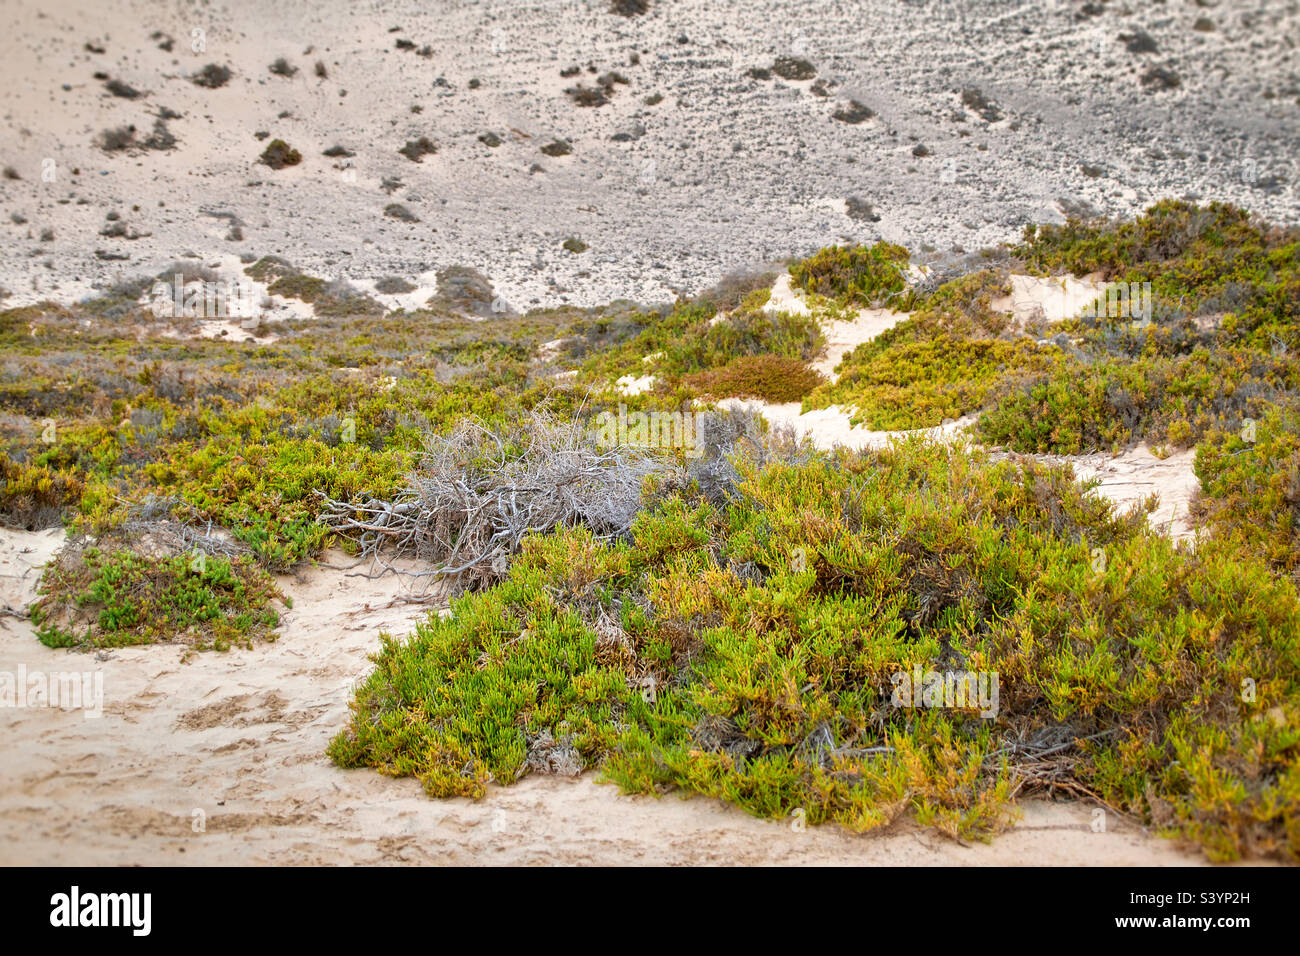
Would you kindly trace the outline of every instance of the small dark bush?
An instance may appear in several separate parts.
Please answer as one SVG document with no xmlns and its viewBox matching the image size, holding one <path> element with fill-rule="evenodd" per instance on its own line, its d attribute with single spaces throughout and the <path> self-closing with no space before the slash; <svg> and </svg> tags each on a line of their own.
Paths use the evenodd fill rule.
<svg viewBox="0 0 1300 956">
<path fill-rule="evenodd" d="M 190 77 L 194 84 L 204 88 L 215 89 L 225 86 L 234 74 L 228 67 L 216 64 L 208 64 L 198 73 Z"/>
<path fill-rule="evenodd" d="M 302 160 L 301 153 L 280 139 L 273 139 L 261 155 L 259 162 L 266 165 L 275 170 L 300 164 Z"/>
<path fill-rule="evenodd" d="M 438 148 L 435 143 L 427 137 L 422 136 L 417 139 L 409 141 L 398 152 L 413 162 L 420 163 L 425 155 L 437 154 Z"/>
</svg>

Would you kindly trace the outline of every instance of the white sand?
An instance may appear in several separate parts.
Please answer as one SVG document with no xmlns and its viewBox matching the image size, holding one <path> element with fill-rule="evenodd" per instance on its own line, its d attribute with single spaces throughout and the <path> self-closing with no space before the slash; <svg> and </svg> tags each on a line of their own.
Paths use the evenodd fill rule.
<svg viewBox="0 0 1300 956">
<path fill-rule="evenodd" d="M 1053 322 L 1077 316 L 1082 308 L 1105 292 L 1105 285 L 1096 274 L 1077 279 L 1068 275 L 1048 278 L 1015 274 L 1009 277 L 1012 290 L 1010 294 L 990 301 L 990 309 L 1012 313 L 1014 321 L 1020 325 L 1035 318 Z"/>
<path fill-rule="evenodd" d="M 764 306 L 764 311 L 771 313 L 783 312 L 798 315 L 809 315 L 811 311 L 801 293 L 793 289 L 791 285 L 791 277 L 788 271 L 781 274 L 776 280 L 770 294 L 769 300 Z"/>
<path fill-rule="evenodd" d="M 615 384 L 619 387 L 621 394 L 628 396 L 639 395 L 652 389 L 656 380 L 656 376 L 650 375 L 636 377 L 629 375 L 625 375 L 616 380 Z"/>
<path fill-rule="evenodd" d="M 1127 510 L 1155 492 L 1159 497 L 1158 508 L 1147 517 L 1149 526 L 1168 534 L 1176 540 L 1190 540 L 1196 533 L 1189 512 L 1189 504 L 1199 489 L 1199 482 L 1194 472 L 1195 450 L 1187 449 L 1162 459 L 1155 456 L 1147 444 L 1143 443 L 1116 456 L 1097 454 L 1082 456 L 1033 456 L 1043 461 L 1069 463 L 1080 480 L 1098 478 L 1101 482 L 1096 492 L 1114 503 L 1121 510 Z"/>
<path fill-rule="evenodd" d="M 838 378 L 835 370 L 846 354 L 909 317 L 910 313 L 904 313 L 886 309 L 860 309 L 851 321 L 831 321 L 824 324 L 823 330 L 826 340 L 825 354 L 812 364 L 813 368 L 833 382 Z"/>
</svg>

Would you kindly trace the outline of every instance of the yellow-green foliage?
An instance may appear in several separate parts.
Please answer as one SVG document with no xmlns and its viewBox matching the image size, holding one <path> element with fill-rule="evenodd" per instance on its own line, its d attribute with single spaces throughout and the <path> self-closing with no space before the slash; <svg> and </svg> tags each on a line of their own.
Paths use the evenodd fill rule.
<svg viewBox="0 0 1300 956">
<path fill-rule="evenodd" d="M 324 279 L 302 274 L 294 274 L 280 277 L 268 285 L 268 293 L 289 298 L 296 298 L 307 303 L 314 303 L 323 296 L 327 284 Z"/>
<path fill-rule="evenodd" d="M 657 321 L 645 316 L 646 326 L 637 336 L 616 347 L 594 355 L 579 372 L 579 382 L 600 390 L 624 375 L 639 377 L 651 373 L 658 379 L 658 392 L 669 393 L 683 384 L 686 375 L 722 368 L 740 357 L 766 355 L 806 362 L 816 357 L 825 344 L 817 319 L 782 312 L 768 313 L 762 309 L 767 299 L 767 289 L 749 294 L 734 311 L 720 317 L 711 301 L 683 303 Z"/>
<path fill-rule="evenodd" d="M 808 293 L 860 306 L 875 306 L 886 305 L 902 310 L 910 308 L 912 301 L 907 282 L 909 254 L 905 248 L 888 242 L 879 242 L 869 246 L 829 247 L 789 267 L 793 286 Z"/>
<path fill-rule="evenodd" d="M 446 315 L 331 318 L 281 323 L 275 345 L 169 339 L 163 326 L 128 329 L 62 308 L 34 307 L 0 313 L 0 327 L 11 340 L 10 362 L 0 374 L 0 408 L 7 416 L 0 428 L 0 522 L 25 527 L 49 527 L 71 519 L 75 529 L 97 535 L 112 531 L 145 500 L 161 504 L 154 513 L 190 523 L 225 527 L 267 567 L 279 570 L 315 555 L 329 540 L 317 517 L 321 493 L 344 498 L 363 491 L 378 495 L 393 494 L 429 432 L 445 432 L 465 414 L 493 423 L 547 401 L 557 413 L 573 412 L 582 397 L 532 380 L 531 357 L 538 344 L 566 334 L 580 346 L 600 323 L 623 321 L 624 310 L 561 310 L 488 323 Z M 250 269 L 265 277 L 295 275 L 287 264 L 265 259 Z"/>
<path fill-rule="evenodd" d="M 63 508 L 80 500 L 85 485 L 75 472 L 42 465 L 24 464 L 12 461 L 6 454 L 0 452 L 0 518 L 0 524 L 32 531 L 59 525 Z"/>
<path fill-rule="evenodd" d="M 266 256 L 245 268 L 244 273 L 260 282 L 274 281 L 275 279 L 298 274 L 298 270 L 286 260 L 276 256 Z"/>
<path fill-rule="evenodd" d="M 224 650 L 235 644 L 248 647 L 255 638 L 270 638 L 280 619 L 270 602 L 284 599 L 268 574 L 247 560 L 195 554 L 158 558 L 145 557 L 128 550 L 103 551 L 92 547 L 83 552 L 63 553 L 45 570 L 40 587 L 41 597 L 30 609 L 40 640 L 51 647 L 91 646 L 98 647 L 176 641 Z"/>
<path fill-rule="evenodd" d="M 328 532 L 315 519 L 319 494 L 346 499 L 375 488 L 388 492 L 397 485 L 410 457 L 397 451 L 379 455 L 346 440 L 332 447 L 315 438 L 257 440 L 256 436 L 235 432 L 227 438 L 218 438 L 192 450 L 178 448 L 169 461 L 152 463 L 144 469 L 143 479 L 151 487 L 173 494 L 192 506 L 197 516 L 233 530 L 238 539 L 250 545 L 261 562 L 272 569 L 285 569 L 323 548 Z"/>
<path fill-rule="evenodd" d="M 906 813 L 951 835 L 986 836 L 1008 820 L 1011 796 L 1030 781 L 1013 742 L 1051 740 L 1060 781 L 1199 841 L 1216 860 L 1246 854 L 1300 856 L 1300 732 L 1300 598 L 1261 563 L 1212 547 L 1194 554 L 1147 530 L 1140 515 L 1120 519 L 1059 469 L 989 462 L 982 454 L 914 441 L 886 450 L 748 470 L 738 500 L 721 509 L 685 493 L 668 493 L 635 523 L 633 542 L 601 543 L 579 528 L 532 540 L 503 585 L 459 600 L 448 619 L 432 618 L 407 640 L 386 638 L 373 675 L 357 692 L 351 721 L 329 748 L 338 763 L 418 776 L 433 796 L 480 795 L 488 782 L 509 783 L 538 766 L 528 758 L 539 741 L 561 741 L 627 791 L 655 793 L 674 787 L 727 799 L 762 817 L 795 814 L 867 831 Z M 916 709 L 894 705 L 892 676 L 915 667 L 999 673 L 997 716 L 984 720 L 971 709 Z"/>
<path fill-rule="evenodd" d="M 1011 324 L 1008 314 L 991 308 L 994 299 L 1009 294 L 1011 289 L 1005 274 L 986 269 L 952 279 L 944 283 L 917 305 L 909 324 L 898 326 L 886 333 L 890 341 L 917 340 L 942 334 L 971 339 L 1004 337 L 1009 333 Z"/>
<path fill-rule="evenodd" d="M 1293 406 L 1300 381 L 1300 361 L 1288 354 L 1275 356 L 1250 348 L 1210 351 L 1201 347 L 1189 355 L 1169 358 L 1156 356 L 1138 361 L 1105 358 L 1090 365 L 1075 361 L 1034 377 L 1027 385 L 1008 381 L 1000 387 L 1005 394 L 979 419 L 978 432 L 983 441 L 1023 451 L 1071 454 L 1100 449 L 1117 450 L 1138 439 L 1189 447 L 1212 429 L 1232 428 L 1245 417 L 1260 416 L 1280 403 Z"/>
<path fill-rule="evenodd" d="M 1107 280 L 1151 283 L 1156 309 L 1155 324 L 1125 348 L 1159 347 L 1167 351 L 1185 351 L 1207 341 L 1226 346 L 1300 349 L 1300 332 L 1294 318 L 1300 311 L 1300 230 L 1276 228 L 1253 218 L 1247 211 L 1219 202 L 1202 207 L 1182 201 L 1167 200 L 1157 203 L 1134 221 L 1097 224 L 1072 221 L 1063 226 L 1027 226 L 1023 244 L 1015 250 L 1029 268 L 1043 273 L 1066 270 L 1078 275 L 1101 271 Z M 1087 323 L 1092 341 L 1099 347 L 1114 347 L 1129 323 L 1103 318 Z"/>
<path fill-rule="evenodd" d="M 1131 314 L 1073 318 L 1059 324 L 1058 331 L 1071 339 L 1074 360 L 1068 368 L 998 387 L 994 406 L 982 418 L 978 429 L 983 440 L 1022 450 L 1067 453 L 1119 447 L 1140 439 L 1177 447 L 1192 445 L 1212 431 L 1234 430 L 1236 421 L 1264 415 L 1271 407 L 1296 408 L 1300 371 L 1295 317 L 1300 310 L 1300 233 L 1259 222 L 1242 210 L 1216 202 L 1201 208 L 1181 201 L 1163 201 L 1132 222 L 1082 223 L 1028 228 L 1017 252 L 1028 268 L 1042 272 L 1067 270 L 1079 275 L 1095 272 L 1120 283 L 1151 283 L 1151 321 L 1135 323 Z"/>
<path fill-rule="evenodd" d="M 384 310 L 378 303 L 353 289 L 344 282 L 330 283 L 323 279 L 296 272 L 279 278 L 267 286 L 268 293 L 301 300 L 313 305 L 316 316 L 344 317 L 362 315 L 381 315 Z"/>
<path fill-rule="evenodd" d="M 1060 350 L 1036 345 L 1031 338 L 1006 339 L 1008 316 L 991 308 L 992 299 L 1009 291 L 1005 279 L 989 269 L 951 280 L 916 303 L 916 310 L 906 319 L 846 355 L 837 368 L 838 381 L 820 387 L 805 400 L 805 409 L 822 408 L 835 404 L 852 409 L 852 422 L 876 429 L 900 429 L 930 427 L 981 409 L 994 391 L 1061 365 Z"/>
<path fill-rule="evenodd" d="M 799 358 L 773 355 L 746 355 L 734 359 L 725 366 L 685 376 L 684 383 L 687 388 L 701 395 L 716 398 L 734 397 L 759 399 L 775 403 L 799 401 L 823 381 L 823 377 Z"/>
<path fill-rule="evenodd" d="M 1215 535 L 1237 545 L 1244 552 L 1262 555 L 1280 569 L 1294 575 L 1300 572 L 1300 414 L 1292 410 L 1272 409 L 1258 421 L 1245 417 L 1228 430 L 1215 430 L 1197 448 L 1195 469 L 1201 485 L 1197 511 Z"/>
<path fill-rule="evenodd" d="M 1030 340 L 965 339 L 943 334 L 921 340 L 904 340 L 897 345 L 884 338 L 865 343 L 846 356 L 839 367 L 839 379 L 833 384 L 823 386 L 805 401 L 805 408 L 826 407 L 833 404 L 852 407 L 852 423 L 879 430 L 930 427 L 983 407 L 991 390 L 1008 379 L 1037 373 L 1060 366 L 1060 352 L 1052 347 L 1040 347 Z"/>
</svg>

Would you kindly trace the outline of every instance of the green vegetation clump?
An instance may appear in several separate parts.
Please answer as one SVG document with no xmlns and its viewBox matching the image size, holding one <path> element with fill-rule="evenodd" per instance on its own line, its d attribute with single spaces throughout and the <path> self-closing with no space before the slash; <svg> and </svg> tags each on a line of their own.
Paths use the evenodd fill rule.
<svg viewBox="0 0 1300 956">
<path fill-rule="evenodd" d="M 1169 448 L 1191 447 L 1212 431 L 1233 430 L 1245 418 L 1260 418 L 1271 408 L 1299 409 L 1300 339 L 1294 317 L 1300 309 L 1300 233 L 1263 224 L 1235 207 L 1164 201 L 1133 222 L 1070 221 L 1064 226 L 1030 227 L 1012 254 L 1019 267 L 1044 275 L 1067 271 L 1118 283 L 1150 307 L 1149 316 L 1111 308 L 1106 294 L 1081 315 L 1050 324 L 1040 318 L 1018 326 L 993 300 L 1009 294 L 1008 265 L 955 276 L 931 289 L 909 289 L 910 317 L 844 358 L 835 383 L 821 387 L 804 401 L 808 409 L 836 404 L 852 409 L 853 421 L 875 428 L 917 428 L 969 413 L 981 413 L 975 431 L 983 442 L 1018 451 L 1066 454 L 1121 449 L 1141 440 Z M 871 290 L 886 270 L 861 269 L 864 280 L 828 277 L 852 272 L 846 250 L 830 249 L 790 269 L 800 287 L 858 306 L 876 293 L 849 294 L 855 280 Z M 891 257 L 900 265 L 907 260 L 901 251 Z M 857 257 L 875 263 L 860 247 Z"/>
<path fill-rule="evenodd" d="M 66 547 L 48 567 L 40 585 L 41 597 L 29 611 L 39 639 L 50 647 L 111 647 L 167 641 L 225 650 L 233 645 L 250 646 L 254 639 L 271 639 L 280 619 L 270 602 L 285 599 L 268 574 L 246 559 L 199 554 L 152 558 L 127 550 L 102 551 L 94 547 L 83 549 Z"/>
<path fill-rule="evenodd" d="M 62 510 L 79 502 L 85 485 L 75 471 L 14 461 L 6 454 L 0 452 L 0 479 L 4 483 L 0 488 L 0 525 L 27 530 L 40 530 L 61 525 Z"/>
<path fill-rule="evenodd" d="M 1246 418 L 1263 416 L 1269 409 L 1294 406 L 1300 379 L 1300 365 L 1292 358 L 1250 349 L 1221 349 L 1214 352 L 1200 347 L 1192 354 L 1170 358 L 1157 356 L 1135 361 L 1104 357 L 1088 363 L 1077 360 L 1055 366 L 1049 373 L 1034 375 L 1026 386 L 1008 387 L 1006 394 L 980 417 L 977 430 L 983 441 L 1025 451 L 1073 454 L 1099 449 L 1118 451 L 1140 439 L 1175 447 L 1191 447 L 1213 430 L 1235 430 Z"/>
<path fill-rule="evenodd" d="M 452 312 L 426 311 L 388 317 L 356 309 L 339 315 L 321 307 L 330 285 L 269 256 L 246 270 L 283 292 L 315 298 L 317 318 L 277 322 L 275 345 L 171 337 L 162 322 L 126 327 L 84 310 L 47 304 L 0 311 L 0 341 L 8 354 L 0 388 L 0 524 L 36 530 L 63 524 L 95 538 L 115 534 L 147 504 L 152 518 L 201 529 L 220 528 L 266 570 L 280 572 L 312 559 L 335 539 L 321 517 L 322 496 L 392 495 L 432 434 L 446 434 L 465 416 L 496 424 L 547 402 L 561 415 L 574 412 L 582 396 L 535 377 L 534 358 L 539 344 L 563 338 L 576 355 L 613 344 L 643 320 L 626 305 L 597 310 L 560 309 L 489 324 Z"/>
<path fill-rule="evenodd" d="M 219 64 L 208 64 L 197 73 L 191 76 L 191 80 L 194 84 L 204 88 L 215 89 L 225 86 L 234 73 L 227 67 Z"/>
<path fill-rule="evenodd" d="M 1300 705 L 1300 598 L 1261 562 L 1212 547 L 1192 553 L 1147 530 L 1140 514 L 1120 518 L 1061 468 L 1005 463 L 915 440 L 882 451 L 821 457 L 804 464 L 744 465 L 736 496 L 722 505 L 685 490 L 665 493 L 637 520 L 630 541 L 601 542 L 581 527 L 530 539 L 505 583 L 456 601 L 448 618 L 433 616 L 406 640 L 384 637 L 373 675 L 357 692 L 351 720 L 329 747 L 337 763 L 418 777 L 433 796 L 482 796 L 486 786 L 540 772 L 593 767 L 628 792 L 689 791 L 730 801 L 759 816 L 831 821 L 864 832 L 906 815 L 956 837 L 987 837 L 1009 821 L 1013 796 L 1042 788 L 1097 797 L 1166 831 L 1198 840 L 1215 860 L 1248 854 L 1300 857 L 1297 710 Z M 918 671 L 998 673 L 996 706 L 914 707 L 898 696 L 899 682 Z"/>
<path fill-rule="evenodd" d="M 872 246 L 829 247 L 790 267 L 793 286 L 807 293 L 822 296 L 860 307 L 877 307 L 887 305 L 900 310 L 910 308 L 912 300 L 908 293 L 907 278 L 909 254 L 902 246 L 880 241 Z"/>
<path fill-rule="evenodd" d="M 258 161 L 275 170 L 300 164 L 302 160 L 301 153 L 280 139 L 275 139 L 265 148 Z"/>
<path fill-rule="evenodd" d="M 1080 323 L 1076 328 L 1086 333 L 1092 351 L 1112 350 L 1136 357 L 1156 351 L 1166 354 L 1190 351 L 1198 345 L 1300 350 L 1300 329 L 1294 321 L 1300 306 L 1300 229 L 1274 227 L 1233 206 L 1215 202 L 1203 207 L 1168 199 L 1154 205 L 1134 221 L 1091 223 L 1073 220 L 1062 226 L 1026 227 L 1023 243 L 1013 251 L 1029 269 L 1042 274 L 1067 271 L 1079 276 L 1099 272 L 1106 281 L 1151 283 L 1155 307 L 1154 325 L 1136 331 L 1124 317 L 1102 317 Z"/>
<path fill-rule="evenodd" d="M 269 294 L 278 295 L 288 298 L 296 298 L 307 303 L 313 303 L 322 297 L 327 283 L 324 279 L 295 272 L 294 274 L 281 276 L 269 284 L 267 290 Z"/>
<path fill-rule="evenodd" d="M 774 61 L 771 72 L 784 79 L 798 81 L 812 79 L 816 74 L 816 70 L 812 63 L 806 59 L 788 56 L 781 56 Z"/>
<path fill-rule="evenodd" d="M 643 316 L 639 326 L 627 330 L 628 336 L 621 343 L 592 354 L 579 369 L 575 385 L 601 396 L 620 378 L 653 375 L 656 380 L 653 391 L 632 399 L 610 391 L 609 397 L 662 408 L 702 396 L 712 385 L 724 381 L 714 374 L 743 359 L 747 361 L 726 372 L 724 378 L 761 371 L 757 358 L 766 356 L 768 372 L 784 362 L 782 367 L 805 366 L 823 350 L 825 341 L 818 320 L 811 316 L 765 310 L 770 291 L 766 286 L 741 292 L 742 287 L 730 285 L 713 290 L 693 300 L 683 301 L 666 314 Z M 722 311 L 723 304 L 732 305 L 731 311 Z M 807 370 L 800 379 L 806 381 Z"/>
<path fill-rule="evenodd" d="M 906 319 L 846 355 L 837 368 L 837 381 L 823 386 L 805 399 L 805 409 L 838 405 L 851 409 L 851 421 L 875 429 L 903 429 L 931 427 L 982 409 L 996 395 L 1007 389 L 1009 384 L 1062 366 L 1060 349 L 1025 336 L 1012 334 L 1007 315 L 992 308 L 993 298 L 1009 291 L 1005 278 L 990 269 L 954 278 L 926 295 L 910 293 L 915 309 Z"/>
<path fill-rule="evenodd" d="M 390 203 L 385 206 L 384 211 L 385 216 L 405 222 L 412 223 L 416 223 L 420 221 L 419 217 L 414 214 L 405 205 L 398 203 Z"/>
<path fill-rule="evenodd" d="M 1259 420 L 1245 418 L 1234 429 L 1212 431 L 1197 447 L 1195 468 L 1201 490 L 1193 511 L 1215 537 L 1225 540 L 1244 553 L 1260 555 L 1283 573 L 1300 577 L 1300 415 L 1293 410 L 1272 409 Z"/>
<path fill-rule="evenodd" d="M 716 398 L 735 397 L 756 399 L 776 403 L 797 402 L 823 382 L 823 377 L 800 359 L 787 356 L 764 354 L 741 356 L 721 367 L 687 375 L 684 380 L 685 386 L 701 395 Z"/>
<path fill-rule="evenodd" d="M 438 146 L 426 136 L 422 136 L 408 142 L 397 152 L 413 162 L 421 163 L 425 155 L 437 154 Z"/>
<path fill-rule="evenodd" d="M 298 299 L 313 306 L 314 313 L 318 316 L 328 316 L 343 317 L 359 315 L 379 315 L 384 311 L 380 304 L 342 280 L 330 281 L 295 271 L 281 276 L 266 286 L 269 294 Z M 258 271 L 270 273 L 270 268 Z"/>
<path fill-rule="evenodd" d="M 1086 315 L 1059 323 L 1058 333 L 1071 341 L 1072 363 L 1058 374 L 1010 384 L 979 425 L 982 439 L 1020 450 L 1068 453 L 1123 446 L 1138 439 L 1189 447 L 1213 431 L 1232 431 L 1243 418 L 1260 418 L 1271 408 L 1296 409 L 1300 339 L 1295 317 L 1300 311 L 1300 232 L 1260 223 L 1243 210 L 1217 203 L 1202 207 L 1179 201 L 1163 201 L 1132 222 L 1079 222 L 1026 229 L 1024 242 L 1014 251 L 1028 269 L 1042 273 L 1067 270 L 1079 276 L 1095 273 L 1132 291 L 1148 289 L 1152 315 L 1139 322 L 1130 314 L 1111 315 L 1105 297 Z"/>
<path fill-rule="evenodd" d="M 243 272 L 258 282 L 272 282 L 280 278 L 298 275 L 299 271 L 286 260 L 277 256 L 265 256 L 245 268 Z"/>
<path fill-rule="evenodd" d="M 879 430 L 933 427 L 983 407 L 993 389 L 1011 375 L 1047 371 L 1059 365 L 1059 350 L 1024 340 L 1012 342 L 995 339 L 965 339 L 943 334 L 932 338 L 897 343 L 877 339 L 860 346 L 843 360 L 841 377 L 833 384 L 825 386 L 806 403 L 816 408 L 836 404 L 852 406 L 851 422 Z"/>
</svg>

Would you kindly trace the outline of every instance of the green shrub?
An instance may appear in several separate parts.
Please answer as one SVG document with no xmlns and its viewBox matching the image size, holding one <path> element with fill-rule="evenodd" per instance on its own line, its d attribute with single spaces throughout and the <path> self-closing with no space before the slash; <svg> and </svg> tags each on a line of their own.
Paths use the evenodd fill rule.
<svg viewBox="0 0 1300 956">
<path fill-rule="evenodd" d="M 761 817 L 792 815 L 868 831 L 906 814 L 952 835 L 987 836 L 1008 821 L 1012 795 L 1035 787 L 1048 760 L 1054 786 L 1091 794 L 1164 830 L 1198 840 L 1214 860 L 1249 854 L 1300 857 L 1297 710 L 1300 705 L 1300 597 L 1261 563 L 1214 547 L 1194 554 L 1147 530 L 1141 514 L 1119 518 L 1060 469 L 988 461 L 984 455 L 914 441 L 886 450 L 747 471 L 737 499 L 721 509 L 684 492 L 669 493 L 636 521 L 632 542 L 599 542 L 580 527 L 531 539 L 503 585 L 459 599 L 446 619 L 433 616 L 406 641 L 385 636 L 374 673 L 357 692 L 349 723 L 329 747 L 336 762 L 418 777 L 432 796 L 481 795 L 488 782 L 507 784 L 530 772 L 554 772 L 557 747 L 568 772 L 594 766 L 629 792 L 658 793 L 674 788 L 726 799 Z M 982 720 L 972 708 L 918 709 L 894 705 L 894 675 L 918 668 L 999 673 L 998 714 Z"/>
<path fill-rule="evenodd" d="M 0 524 L 27 530 L 40 530 L 61 525 L 65 510 L 79 502 L 83 489 L 83 482 L 75 472 L 42 465 L 24 464 L 12 461 L 7 454 L 0 453 Z"/>
<path fill-rule="evenodd" d="M 232 645 L 250 646 L 254 639 L 271 639 L 280 617 L 269 603 L 283 598 L 270 576 L 247 560 L 197 554 L 157 558 L 145 557 L 128 550 L 102 551 L 97 548 L 64 550 L 46 569 L 40 584 L 40 598 L 29 611 L 39 639 L 50 647 L 101 647 L 177 641 L 203 648 L 227 649 Z"/>
<path fill-rule="evenodd" d="M 1261 555 L 1281 571 L 1294 575 L 1300 572 L 1300 413 L 1274 408 L 1259 420 L 1244 418 L 1227 430 L 1214 430 L 1197 448 L 1195 470 L 1201 485 L 1195 513 L 1211 534 L 1236 546 L 1243 553 Z"/>
<path fill-rule="evenodd" d="M 712 301 L 681 304 L 657 321 L 645 315 L 642 332 L 620 345 L 592 356 L 579 371 L 579 382 L 602 390 L 622 376 L 655 375 L 667 392 L 683 384 L 685 376 L 724 367 L 738 358 L 764 355 L 807 362 L 815 358 L 824 347 L 824 337 L 816 317 L 764 311 L 765 289 L 746 295 L 740 306 L 726 316 L 719 316 Z"/>
<path fill-rule="evenodd" d="M 809 293 L 856 305 L 869 307 L 887 305 L 900 310 L 910 309 L 913 299 L 908 291 L 907 274 L 910 258 L 906 248 L 887 242 L 879 242 L 869 246 L 827 247 L 808 259 L 796 263 L 789 268 L 793 286 Z"/>
<path fill-rule="evenodd" d="M 1038 346 L 1028 340 L 963 339 L 941 334 L 928 340 L 893 342 L 885 336 L 859 346 L 842 360 L 837 382 L 823 386 L 805 400 L 805 408 L 820 408 L 835 404 L 852 408 L 852 422 L 879 430 L 930 427 L 982 408 L 992 389 L 1009 377 L 1022 377 L 1060 365 L 1058 349 Z"/>
<path fill-rule="evenodd" d="M 259 158 L 259 162 L 268 166 L 274 170 L 278 170 L 286 167 L 300 164 L 302 160 L 301 152 L 291 147 L 281 139 L 274 139 L 268 145 Z"/>
<path fill-rule="evenodd" d="M 797 402 L 823 382 L 823 377 L 798 358 L 773 355 L 749 355 L 738 357 L 722 367 L 688 375 L 684 380 L 686 387 L 702 395 L 718 398 L 733 397 L 758 399 L 775 403 Z"/>
<path fill-rule="evenodd" d="M 1188 447 L 1207 433 L 1247 417 L 1262 417 L 1268 409 L 1296 404 L 1296 388 L 1300 383 L 1300 364 L 1288 356 L 1275 357 L 1252 349 L 1199 349 L 1192 354 L 1170 358 L 1104 359 L 1088 365 L 1077 361 L 1061 365 L 1026 382 L 1006 381 L 999 386 L 999 395 L 979 421 L 978 432 L 983 441 L 1021 451 L 1073 454 L 1106 449 L 1116 451 L 1137 440 Z"/>
<path fill-rule="evenodd" d="M 1280 229 L 1258 221 L 1243 209 L 1216 202 L 1203 207 L 1177 200 L 1164 200 L 1131 222 L 1088 223 L 1072 220 L 1061 226 L 1029 226 L 1016 252 L 1028 268 L 1044 274 L 1065 269 L 1077 275 L 1099 272 L 1109 281 L 1151 283 L 1155 309 L 1154 326 L 1139 335 L 1124 334 L 1128 321 L 1098 319 L 1083 323 L 1093 350 L 1123 350 L 1133 354 L 1158 347 L 1167 354 L 1189 351 L 1199 345 L 1248 346 L 1266 350 L 1281 347 L 1294 351 L 1300 347 L 1300 336 L 1294 318 L 1300 308 L 1300 229 Z"/>
</svg>

